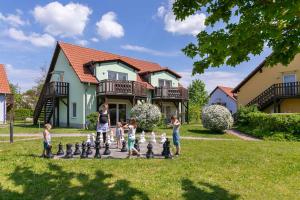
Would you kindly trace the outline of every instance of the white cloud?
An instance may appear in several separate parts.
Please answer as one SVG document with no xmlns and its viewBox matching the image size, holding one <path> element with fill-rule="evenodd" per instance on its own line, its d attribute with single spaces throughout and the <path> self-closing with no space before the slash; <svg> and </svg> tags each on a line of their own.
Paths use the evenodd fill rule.
<svg viewBox="0 0 300 200">
<path fill-rule="evenodd" d="M 89 19 L 89 15 L 93 12 L 90 8 L 81 4 L 75 3 L 71 3 L 64 5 L 56 1 L 50 3 L 43 7 L 41 6 L 35 6 L 33 13 L 36 21 L 45 26 L 45 30 L 46 32 L 56 36 L 59 35 L 63 37 L 71 37 L 79 35 L 83 35 L 82 34 Z"/>
<path fill-rule="evenodd" d="M 94 37 L 90 39 L 91 41 L 95 42 L 99 42 L 99 39 Z"/>
<path fill-rule="evenodd" d="M 77 40 L 76 43 L 82 46 L 86 46 L 90 43 L 86 40 Z"/>
<path fill-rule="evenodd" d="M 14 29 L 16 28 L 11 28 L 7 30 L 7 35 L 11 38 L 18 41 L 25 41 L 29 42 L 34 45 L 40 47 L 46 47 L 53 46 L 55 43 L 55 38 L 48 34 L 44 34 L 32 33 L 28 35 L 26 35 L 22 30 Z"/>
<path fill-rule="evenodd" d="M 160 51 L 147 48 L 142 46 L 132 45 L 126 44 L 128 45 L 122 45 L 121 48 L 123 49 L 132 51 L 145 53 L 157 56 L 176 56 L 180 54 L 180 52 L 164 52 Z"/>
<path fill-rule="evenodd" d="M 207 91 L 211 92 L 216 86 L 221 85 L 235 88 L 234 87 L 238 85 L 242 80 L 244 76 L 240 73 L 236 72 L 214 71 L 205 72 L 204 74 L 198 74 L 194 76 L 192 76 L 192 70 L 185 70 L 187 71 L 177 72 L 182 75 L 182 78 L 180 82 L 186 87 L 193 81 L 191 80 L 199 79 L 203 81 L 205 83 Z"/>
<path fill-rule="evenodd" d="M 99 35 L 102 39 L 107 39 L 115 37 L 116 38 L 120 38 L 124 36 L 124 30 L 121 24 L 120 24 L 116 21 L 117 19 L 117 15 L 113 12 L 109 12 L 105 14 L 101 17 L 101 19 L 96 23 L 97 29 L 97 31 Z"/>
<path fill-rule="evenodd" d="M 157 10 L 157 16 L 161 18 L 163 18 L 165 25 L 165 30 L 174 34 L 185 35 L 191 35 L 195 36 L 200 32 L 206 28 L 205 23 L 206 16 L 202 13 L 197 13 L 188 17 L 184 20 L 183 21 L 177 20 L 172 10 L 172 8 L 173 0 L 170 0 L 168 6 L 160 6 Z"/>
<path fill-rule="evenodd" d="M 3 22 L 10 25 L 11 26 L 17 27 L 19 26 L 23 26 L 27 24 L 29 24 L 29 22 L 24 20 L 21 18 L 21 14 L 22 14 L 20 10 L 17 10 L 17 14 L 8 14 L 5 16 L 4 14 L 0 13 L 0 21 L 4 21 Z"/>
</svg>

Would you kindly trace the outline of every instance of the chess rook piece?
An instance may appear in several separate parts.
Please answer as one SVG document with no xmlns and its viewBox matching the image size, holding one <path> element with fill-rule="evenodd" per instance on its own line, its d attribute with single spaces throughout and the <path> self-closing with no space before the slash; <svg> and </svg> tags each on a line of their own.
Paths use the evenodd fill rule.
<svg viewBox="0 0 300 200">
<path fill-rule="evenodd" d="M 147 144 L 147 149 L 148 149 L 146 153 L 146 158 L 150 159 L 148 158 L 154 158 L 153 147 L 152 143 L 150 141 L 148 145 Z"/>
<path fill-rule="evenodd" d="M 166 148 L 165 153 L 164 157 L 165 155 L 165 159 L 171 159 L 172 157 L 171 151 L 170 148 L 170 142 L 167 138 L 166 143 L 166 147 L 164 148 Z"/>
<path fill-rule="evenodd" d="M 72 158 L 73 157 L 72 144 L 67 144 L 66 147 L 66 153 L 65 158 Z"/>
<path fill-rule="evenodd" d="M 151 142 L 155 144 L 156 142 L 156 137 L 154 132 L 152 132 L 151 135 Z"/>
<path fill-rule="evenodd" d="M 96 140 L 95 143 L 95 150 L 96 148 L 94 158 L 101 158 L 100 149 L 101 148 L 100 145 L 100 141 Z"/>
<path fill-rule="evenodd" d="M 166 139 L 166 133 L 163 133 L 161 136 L 161 138 L 160 143 L 163 144 L 165 143 Z"/>
<path fill-rule="evenodd" d="M 128 150 L 126 145 L 126 141 L 124 140 L 123 139 L 122 144 L 121 152 L 127 152 Z"/>
<path fill-rule="evenodd" d="M 90 155 L 93 153 L 91 147 L 91 143 L 87 143 L 87 154 Z"/>
<path fill-rule="evenodd" d="M 59 156 L 64 155 L 63 146 L 61 142 L 60 142 L 58 146 L 58 150 L 57 155 Z"/>
<path fill-rule="evenodd" d="M 145 132 L 143 130 L 140 136 L 140 140 L 139 143 L 144 143 L 146 141 L 145 138 Z"/>
<path fill-rule="evenodd" d="M 168 137 L 165 142 L 163 144 L 163 150 L 161 155 L 164 156 L 165 156 L 166 152 L 166 141 L 168 141 Z"/>
<path fill-rule="evenodd" d="M 87 154 L 85 153 L 87 152 L 86 149 L 86 144 L 83 140 L 82 145 L 81 158 L 87 158 Z"/>
<path fill-rule="evenodd" d="M 134 149 L 135 148 L 139 153 L 140 151 L 139 143 L 138 139 L 135 139 Z M 134 150 L 132 153 L 133 155 L 137 155 L 137 154 Z"/>
<path fill-rule="evenodd" d="M 109 150 L 109 145 L 107 142 L 105 145 L 105 149 L 103 153 L 103 155 L 110 155 L 111 153 L 110 148 Z"/>
<path fill-rule="evenodd" d="M 52 153 L 52 145 L 48 145 L 46 149 L 46 156 L 44 157 L 49 158 L 53 158 L 54 157 Z"/>
<path fill-rule="evenodd" d="M 77 142 L 75 145 L 75 150 L 73 155 L 80 155 L 81 154 L 80 147 L 80 146 Z"/>
</svg>

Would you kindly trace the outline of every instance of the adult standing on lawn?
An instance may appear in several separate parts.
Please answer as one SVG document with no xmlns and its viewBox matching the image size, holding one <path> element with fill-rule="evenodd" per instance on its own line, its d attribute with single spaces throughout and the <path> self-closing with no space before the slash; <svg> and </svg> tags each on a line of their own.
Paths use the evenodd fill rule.
<svg viewBox="0 0 300 200">
<path fill-rule="evenodd" d="M 106 103 L 104 103 L 100 108 L 99 110 L 97 122 L 97 133 L 102 132 L 103 136 L 103 142 L 105 145 L 106 141 L 106 135 L 109 130 L 110 126 L 110 117 L 108 109 L 109 109 L 108 104 Z"/>
</svg>

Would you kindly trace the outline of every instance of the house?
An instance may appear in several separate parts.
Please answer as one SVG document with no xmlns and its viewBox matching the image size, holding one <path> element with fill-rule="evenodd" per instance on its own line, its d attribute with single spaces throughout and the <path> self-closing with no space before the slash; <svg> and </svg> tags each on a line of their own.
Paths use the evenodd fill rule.
<svg viewBox="0 0 300 200">
<path fill-rule="evenodd" d="M 7 113 L 11 108 L 13 104 L 13 99 L 12 97 L 8 79 L 7 76 L 4 65 L 2 64 L 0 64 L 0 124 L 5 124 L 6 122 L 7 117 Z"/>
<path fill-rule="evenodd" d="M 163 113 L 167 116 L 174 114 L 180 116 L 182 121 L 187 121 L 187 116 L 186 112 L 188 105 L 188 91 L 180 85 L 179 81 L 181 77 L 178 73 L 166 67 L 163 67 L 156 63 L 127 57 L 93 49 L 62 42 L 58 42 L 55 49 L 48 73 L 40 96 L 34 111 L 34 123 L 42 122 L 51 123 L 55 126 L 83 127 L 87 124 L 86 116 L 98 110 L 100 105 L 105 102 L 109 104 L 109 108 L 111 124 L 114 125 L 119 121 L 127 121 L 130 117 L 130 110 L 136 104 L 142 102 L 149 102 L 158 105 Z"/>
<path fill-rule="evenodd" d="M 237 109 L 237 102 L 235 98 L 234 93 L 232 93 L 233 88 L 222 86 L 217 86 L 210 94 L 208 105 L 212 105 L 216 104 L 221 105 L 227 108 L 232 114 L 236 113 Z"/>
<path fill-rule="evenodd" d="M 299 80 L 300 76 L 300 54 L 297 54 L 287 67 L 282 65 L 283 64 L 278 64 L 272 67 L 265 65 L 266 62 L 264 61 L 253 70 L 238 86 L 234 88 L 233 92 L 237 94 L 237 99 L 238 105 L 244 105 L 242 106 L 251 105 L 257 105 L 259 109 L 265 112 L 270 113 L 293 113 L 300 112 L 300 84 Z"/>
</svg>

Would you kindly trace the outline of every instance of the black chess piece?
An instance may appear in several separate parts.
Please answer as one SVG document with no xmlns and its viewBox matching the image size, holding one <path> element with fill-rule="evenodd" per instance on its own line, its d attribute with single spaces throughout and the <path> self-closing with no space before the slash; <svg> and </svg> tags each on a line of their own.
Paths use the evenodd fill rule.
<svg viewBox="0 0 300 200">
<path fill-rule="evenodd" d="M 95 153 L 94 158 L 101 158 L 100 149 L 101 148 L 100 145 L 100 140 L 96 140 L 95 143 L 95 149 L 96 149 Z"/>
<path fill-rule="evenodd" d="M 164 156 L 165 156 L 166 152 L 166 143 L 168 140 L 168 138 L 166 138 L 166 140 L 163 144 L 163 150 L 161 155 Z"/>
<path fill-rule="evenodd" d="M 65 158 L 73 158 L 73 153 L 72 146 L 74 145 L 70 144 L 67 144 L 66 147 L 66 153 Z"/>
<path fill-rule="evenodd" d="M 150 159 L 148 158 L 154 158 L 153 147 L 152 143 L 150 141 L 148 145 L 147 144 L 147 149 L 148 149 L 146 153 L 146 158 Z"/>
<path fill-rule="evenodd" d="M 64 155 L 63 146 L 61 142 L 60 142 L 58 146 L 58 150 L 57 155 L 59 156 Z"/>
<path fill-rule="evenodd" d="M 90 155 L 93 153 L 91 147 L 91 143 L 87 143 L 87 154 Z"/>
<path fill-rule="evenodd" d="M 136 139 L 135 140 L 134 148 L 139 152 L 140 152 L 139 141 L 140 140 Z M 136 155 L 138 154 L 134 151 L 133 150 L 132 155 Z"/>
<path fill-rule="evenodd" d="M 80 155 L 81 154 L 80 147 L 80 146 L 77 142 L 75 145 L 75 150 L 73 155 Z"/>
<path fill-rule="evenodd" d="M 87 154 L 86 151 L 87 153 L 86 148 L 86 144 L 83 140 L 82 144 L 82 148 L 81 155 L 80 157 L 84 159 L 85 158 L 87 158 Z"/>
<path fill-rule="evenodd" d="M 103 155 L 110 155 L 111 153 L 110 148 L 109 150 L 109 145 L 107 142 L 105 145 L 105 149 L 103 153 Z"/>
<path fill-rule="evenodd" d="M 127 152 L 128 150 L 126 145 L 127 145 L 125 140 L 123 140 L 122 145 L 121 152 Z"/>
<path fill-rule="evenodd" d="M 170 142 L 167 138 L 166 143 L 166 147 L 164 148 L 166 148 L 165 153 L 164 157 L 165 155 L 165 159 L 172 159 L 173 156 L 172 156 L 170 148 Z"/>
<path fill-rule="evenodd" d="M 52 145 L 48 145 L 46 149 L 46 156 L 44 157 L 49 158 L 53 158 L 54 157 L 52 153 Z"/>
</svg>

